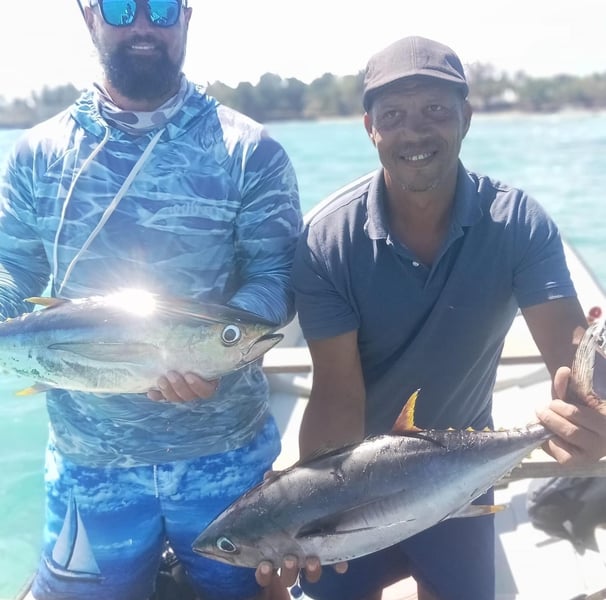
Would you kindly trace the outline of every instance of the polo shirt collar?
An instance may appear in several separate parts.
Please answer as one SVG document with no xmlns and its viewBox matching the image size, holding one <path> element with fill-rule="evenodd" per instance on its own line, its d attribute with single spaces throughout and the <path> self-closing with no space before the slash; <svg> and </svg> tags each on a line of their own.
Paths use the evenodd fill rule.
<svg viewBox="0 0 606 600">
<path fill-rule="evenodd" d="M 458 230 L 475 224 L 480 221 L 483 213 L 480 204 L 476 182 L 473 178 L 465 169 L 463 165 L 459 160 L 454 208 L 450 230 Z M 386 191 L 382 168 L 379 168 L 373 176 L 369 184 L 367 199 L 367 217 L 365 225 L 365 229 L 370 239 L 388 239 L 388 232 L 386 207 Z"/>
</svg>

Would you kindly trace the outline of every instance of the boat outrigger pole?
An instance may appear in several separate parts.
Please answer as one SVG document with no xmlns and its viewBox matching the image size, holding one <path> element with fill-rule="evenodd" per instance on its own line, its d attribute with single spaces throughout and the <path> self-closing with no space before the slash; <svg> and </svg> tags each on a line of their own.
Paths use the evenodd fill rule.
<svg viewBox="0 0 606 600">
<path fill-rule="evenodd" d="M 81 0 L 76 0 L 77 3 L 80 11 L 84 19 L 85 16 L 84 9 L 84 8 L 82 4 Z"/>
</svg>

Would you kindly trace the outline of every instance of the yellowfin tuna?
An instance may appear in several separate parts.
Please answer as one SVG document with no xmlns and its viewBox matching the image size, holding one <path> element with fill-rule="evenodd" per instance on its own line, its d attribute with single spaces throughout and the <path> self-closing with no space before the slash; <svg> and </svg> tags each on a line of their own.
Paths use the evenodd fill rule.
<svg viewBox="0 0 606 600">
<path fill-rule="evenodd" d="M 408 401 L 390 434 L 374 436 L 361 442 L 317 455 L 271 477 L 238 499 L 203 531 L 193 543 L 193 550 L 200 554 L 230 564 L 255 568 L 263 559 L 279 566 L 285 555 L 297 556 L 302 567 L 306 556 L 317 556 L 322 564 L 330 564 L 353 559 L 386 548 L 449 518 L 479 516 L 493 513 L 501 507 L 473 505 L 472 501 L 484 493 L 552 435 L 542 425 L 534 424 L 523 428 L 499 431 L 449 430 L 420 430 L 414 426 L 415 393 Z M 572 378 L 580 393 L 592 392 L 595 372 L 596 360 L 604 341 L 604 325 L 594 325 L 586 333 L 578 348 Z"/>
<path fill-rule="evenodd" d="M 247 312 L 230 307 L 164 298 L 139 290 L 123 290 L 114 294 L 71 300 L 48 298 L 32 298 L 28 301 L 47 307 L 0 323 L 0 368 L 28 379 L 35 384 L 20 393 L 25 394 L 56 388 L 102 393 L 130 393 L 145 392 L 155 387 L 158 377 L 170 370 L 196 373 L 207 379 L 214 379 L 257 360 L 284 337 L 276 332 L 277 325 Z"/>
</svg>

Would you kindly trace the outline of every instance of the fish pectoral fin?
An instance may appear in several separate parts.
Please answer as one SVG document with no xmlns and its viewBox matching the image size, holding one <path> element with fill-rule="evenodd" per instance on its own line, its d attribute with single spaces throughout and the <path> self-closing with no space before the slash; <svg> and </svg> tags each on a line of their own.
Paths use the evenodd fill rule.
<svg viewBox="0 0 606 600">
<path fill-rule="evenodd" d="M 36 383 L 36 384 L 18 391 L 16 393 L 17 396 L 22 396 L 33 395 L 39 393 L 45 392 L 51 389 L 54 389 L 54 386 L 47 384 L 40 383 Z"/>
<path fill-rule="evenodd" d="M 465 506 L 449 516 L 448 518 L 452 518 L 477 517 L 496 513 L 507 508 L 507 505 L 480 505 L 470 504 Z"/>
<path fill-rule="evenodd" d="M 318 537 L 327 538 L 335 538 L 352 534 L 364 532 L 375 532 L 390 528 L 401 523 L 413 521 L 417 519 L 410 519 L 407 521 L 395 521 L 388 523 L 373 525 L 375 524 L 364 524 L 360 523 L 357 527 L 354 522 L 349 523 L 339 523 L 331 528 L 328 523 L 318 523 L 312 525 L 314 526 L 309 525 L 299 531 L 295 536 L 297 539 Z"/>
<path fill-rule="evenodd" d="M 331 524 L 327 522 L 308 524 L 298 532 L 295 536 L 296 539 L 312 538 L 319 537 L 328 538 L 341 536 L 359 532 L 376 530 L 382 528 L 376 526 L 368 525 L 357 527 L 335 529 Z"/>
<path fill-rule="evenodd" d="M 395 508 L 402 503 L 401 492 L 386 496 L 368 500 L 341 512 L 337 512 L 309 522 L 302 527 L 297 534 L 296 538 L 324 536 L 338 536 L 367 531 L 375 531 L 391 527 L 397 523 L 409 522 L 417 519 L 412 517 L 408 519 L 392 520 L 389 515 L 397 514 Z"/>
<path fill-rule="evenodd" d="M 330 532 L 325 531 L 307 532 L 303 534 L 298 534 L 295 538 L 300 539 L 307 537 L 335 538 L 339 537 L 367 531 L 373 531 L 381 529 L 381 527 L 371 526 L 352 529 L 339 530 Z"/>
<path fill-rule="evenodd" d="M 145 343 L 116 343 L 94 342 L 61 342 L 48 345 L 48 349 L 72 353 L 95 361 L 137 364 L 149 361 L 149 356 L 159 350 L 156 345 Z"/>
</svg>

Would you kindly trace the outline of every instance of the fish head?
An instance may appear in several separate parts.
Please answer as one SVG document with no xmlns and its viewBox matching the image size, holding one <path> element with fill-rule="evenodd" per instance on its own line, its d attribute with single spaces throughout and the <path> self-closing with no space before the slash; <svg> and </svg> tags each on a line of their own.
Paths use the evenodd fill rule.
<svg viewBox="0 0 606 600">
<path fill-rule="evenodd" d="M 263 561 L 271 562 L 278 569 L 286 555 L 298 558 L 300 565 L 304 565 L 306 556 L 314 553 L 298 535 L 302 525 L 302 513 L 292 506 L 289 492 L 296 488 L 289 477 L 290 469 L 273 474 L 240 496 L 201 531 L 192 544 L 193 551 L 205 557 L 236 566 L 255 568 Z"/>
<path fill-rule="evenodd" d="M 263 538 L 252 538 L 248 537 L 246 541 L 234 532 L 216 533 L 212 532 L 204 532 L 197 537 L 192 546 L 193 551 L 202 556 L 228 564 L 236 566 L 244 566 L 255 567 L 264 560 L 267 560 L 267 553 L 262 548 Z"/>
<path fill-rule="evenodd" d="M 283 334 L 275 332 L 278 327 L 275 323 L 265 320 L 245 311 L 228 307 L 222 307 L 221 312 L 214 325 L 212 334 L 218 354 L 225 357 L 232 366 L 229 370 L 234 370 L 245 366 L 258 359 L 283 339 Z"/>
<path fill-rule="evenodd" d="M 193 551 L 199 555 L 231 565 L 251 568 L 255 568 L 263 561 L 268 561 L 274 564 L 275 568 L 279 568 L 282 558 L 286 555 L 302 556 L 302 551 L 292 536 L 274 523 L 262 512 L 247 509 L 240 511 L 227 511 L 221 515 L 199 534 L 192 544 Z"/>
<path fill-rule="evenodd" d="M 168 353 L 173 350 L 173 355 L 185 355 L 185 359 L 194 365 L 202 365 L 204 370 L 192 369 L 207 378 L 218 377 L 239 369 L 257 360 L 266 352 L 282 340 L 283 335 L 276 332 L 279 325 L 247 311 L 224 305 L 193 302 L 172 298 L 163 298 L 157 302 L 157 313 L 169 326 L 165 332 L 164 345 Z M 178 369 L 181 365 L 170 366 Z"/>
</svg>

